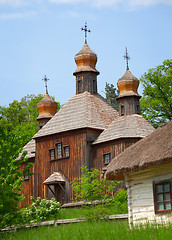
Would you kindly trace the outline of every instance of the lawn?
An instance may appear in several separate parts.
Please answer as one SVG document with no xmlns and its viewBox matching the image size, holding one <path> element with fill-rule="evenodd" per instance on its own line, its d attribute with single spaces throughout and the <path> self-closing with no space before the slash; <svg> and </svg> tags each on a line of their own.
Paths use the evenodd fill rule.
<svg viewBox="0 0 172 240">
<path fill-rule="evenodd" d="M 157 228 L 153 227 L 138 228 L 136 229 L 130 230 L 126 221 L 96 221 L 92 222 L 78 223 L 66 225 L 60 225 L 56 227 L 42 227 L 30 229 L 23 229 L 16 232 L 10 233 L 1 233 L 0 237 L 4 240 L 11 240 L 15 239 L 20 240 L 62 240 L 105 240 L 120 240 L 162 240 L 168 240 L 172 238 L 172 225 L 169 225 L 169 227 L 161 227 Z"/>
</svg>

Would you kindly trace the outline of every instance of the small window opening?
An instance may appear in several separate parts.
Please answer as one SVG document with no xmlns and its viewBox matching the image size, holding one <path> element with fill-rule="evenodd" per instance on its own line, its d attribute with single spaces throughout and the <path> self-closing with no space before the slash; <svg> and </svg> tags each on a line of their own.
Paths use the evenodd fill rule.
<svg viewBox="0 0 172 240">
<path fill-rule="evenodd" d="M 171 181 L 165 181 L 161 182 L 160 182 L 157 184 L 154 183 L 154 195 L 155 209 L 155 213 L 168 212 L 172 210 L 172 203 L 171 186 Z"/>
<path fill-rule="evenodd" d="M 96 93 L 96 80 L 93 80 L 93 93 Z"/>
<path fill-rule="evenodd" d="M 69 146 L 65 146 L 64 149 L 65 157 L 69 157 L 70 155 L 70 150 Z"/>
<path fill-rule="evenodd" d="M 78 93 L 82 92 L 81 91 L 81 80 L 78 80 Z"/>
<path fill-rule="evenodd" d="M 58 143 L 57 146 L 57 154 L 58 158 L 62 158 L 62 143 Z"/>
<path fill-rule="evenodd" d="M 55 160 L 55 149 L 51 149 L 49 150 L 50 152 L 50 160 Z"/>
<path fill-rule="evenodd" d="M 103 155 L 104 159 L 104 164 L 109 164 L 110 160 L 110 153 L 105 154 Z"/>
<path fill-rule="evenodd" d="M 136 107 L 137 114 L 138 113 L 140 113 L 140 109 L 138 104 Z"/>
<path fill-rule="evenodd" d="M 30 171 L 26 172 L 24 176 L 24 180 L 29 180 L 29 174 L 28 176 L 29 172 Z"/>
<path fill-rule="evenodd" d="M 122 105 L 121 108 L 121 116 L 124 115 L 124 105 Z"/>
</svg>

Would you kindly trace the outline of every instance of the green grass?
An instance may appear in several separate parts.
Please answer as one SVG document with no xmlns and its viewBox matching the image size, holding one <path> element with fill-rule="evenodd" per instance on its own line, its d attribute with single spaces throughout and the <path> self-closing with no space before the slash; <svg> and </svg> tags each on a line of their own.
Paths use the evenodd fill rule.
<svg viewBox="0 0 172 240">
<path fill-rule="evenodd" d="M 57 216 L 58 219 L 66 219 L 77 218 L 81 218 L 90 216 L 90 213 L 93 212 L 97 213 L 98 212 L 105 212 L 105 215 L 110 215 L 121 214 L 128 213 L 127 208 L 125 209 L 127 210 L 119 210 L 119 208 L 117 209 L 112 205 L 105 206 L 101 207 L 102 206 L 98 205 L 94 207 L 86 206 L 76 208 L 61 208 L 58 215 Z M 100 215 L 100 213 L 96 214 L 99 215 Z"/>
<path fill-rule="evenodd" d="M 144 228 L 140 228 L 130 230 L 127 222 L 115 221 L 104 221 L 98 222 L 94 222 L 76 223 L 77 224 L 62 225 L 55 227 L 42 227 L 30 229 L 23 229 L 13 233 L 1 233 L 0 238 L 3 240 L 11 240 L 15 239 L 20 240 L 69 240 L 111 240 L 160 240 L 168 240 L 172 239 L 172 225 L 169 225 L 169 227 L 162 227 L 156 228 L 148 226 Z"/>
</svg>

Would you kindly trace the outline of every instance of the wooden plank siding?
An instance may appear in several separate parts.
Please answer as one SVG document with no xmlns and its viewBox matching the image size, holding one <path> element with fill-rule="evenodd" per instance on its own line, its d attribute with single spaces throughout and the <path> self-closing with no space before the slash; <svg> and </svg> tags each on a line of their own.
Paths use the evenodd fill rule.
<svg viewBox="0 0 172 240">
<path fill-rule="evenodd" d="M 90 160 L 90 142 L 94 140 L 99 135 L 101 131 L 92 129 L 81 129 L 79 130 L 75 130 L 44 137 L 38 138 L 36 140 L 36 151 L 35 170 L 34 175 L 35 173 L 34 189 L 35 197 L 39 197 L 43 198 L 48 197 L 48 187 L 43 184 L 43 183 L 51 174 L 55 172 L 59 172 L 63 175 L 66 180 L 66 188 L 67 194 L 65 198 L 65 202 L 69 202 L 73 199 L 73 194 L 70 183 L 75 178 L 81 178 L 81 166 L 86 164 L 89 168 Z M 56 144 L 58 143 L 62 143 L 62 150 L 64 155 L 64 146 L 70 146 L 70 156 L 68 157 L 62 156 L 62 158 L 57 159 L 57 151 Z M 56 156 L 55 160 L 50 160 L 49 149 L 53 149 L 51 148 L 55 148 Z"/>
<path fill-rule="evenodd" d="M 100 170 L 107 165 L 104 164 L 103 158 L 103 155 L 107 153 L 110 153 L 110 159 L 112 159 L 123 151 L 128 147 L 140 140 L 140 138 L 129 138 L 125 139 L 119 139 L 103 143 L 97 144 L 92 145 L 92 150 L 91 148 L 92 155 L 91 168 L 96 168 Z"/>
<path fill-rule="evenodd" d="M 153 223 L 167 223 L 171 221 L 172 223 L 172 215 L 167 212 L 168 213 L 160 214 L 155 214 L 154 204 L 153 187 L 153 181 L 158 181 L 170 179 L 172 178 L 172 163 L 168 163 L 170 164 L 164 164 L 160 166 L 149 167 L 144 170 L 136 172 L 126 174 L 125 179 L 127 188 L 128 196 L 129 223 L 130 225 L 133 224 L 135 225 L 140 224 L 147 224 L 148 222 Z"/>
<path fill-rule="evenodd" d="M 33 167 L 30 168 L 30 172 L 32 172 L 33 174 L 32 176 L 29 176 L 29 179 L 25 180 L 24 181 L 22 184 L 22 189 L 21 194 L 25 195 L 24 196 L 24 200 L 19 205 L 20 208 L 26 206 L 27 203 L 31 203 L 30 197 L 33 196 L 34 196 L 34 161 L 36 160 L 33 158 L 28 160 L 30 161 L 29 162 L 33 163 Z M 27 162 L 26 162 L 21 165 L 21 170 L 23 170 L 23 168 L 27 166 Z"/>
</svg>

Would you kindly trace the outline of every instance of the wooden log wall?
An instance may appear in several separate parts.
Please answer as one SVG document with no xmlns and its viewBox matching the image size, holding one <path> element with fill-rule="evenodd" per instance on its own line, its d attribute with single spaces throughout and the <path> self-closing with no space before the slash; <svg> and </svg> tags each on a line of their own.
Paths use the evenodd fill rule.
<svg viewBox="0 0 172 240">
<path fill-rule="evenodd" d="M 91 148 L 92 155 L 91 168 L 95 168 L 100 170 L 104 167 L 108 165 L 104 164 L 104 160 L 103 155 L 109 153 L 110 153 L 110 160 L 112 159 L 123 151 L 128 147 L 140 140 L 140 138 L 129 138 L 125 139 L 119 139 L 103 143 L 92 145 L 92 150 Z"/>
<path fill-rule="evenodd" d="M 137 225 L 141 224 L 154 223 L 159 224 L 157 223 L 163 224 L 167 223 L 172 222 L 172 217 L 171 213 L 163 213 L 155 214 L 154 204 L 153 189 L 153 181 L 160 181 L 167 180 L 172 178 L 172 163 L 167 163 L 169 164 L 165 164 L 154 166 L 148 167 L 144 170 L 128 173 L 125 178 L 127 188 L 128 198 L 129 222 L 130 226 L 132 224 Z"/>
<path fill-rule="evenodd" d="M 22 184 L 22 189 L 21 194 L 25 195 L 24 196 L 24 199 L 19 205 L 20 208 L 26 206 L 26 204 L 30 204 L 31 202 L 30 197 L 33 196 L 34 196 L 34 164 L 35 159 L 34 158 L 30 159 L 28 160 L 30 161 L 27 161 L 33 163 L 33 167 L 30 168 L 30 172 L 33 173 L 33 175 L 31 176 L 29 176 L 29 178 L 25 180 L 24 181 Z M 26 162 L 21 165 L 21 170 L 23 170 L 23 168 L 27 166 L 28 163 Z"/>
</svg>

